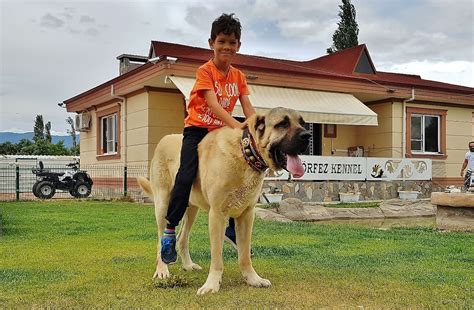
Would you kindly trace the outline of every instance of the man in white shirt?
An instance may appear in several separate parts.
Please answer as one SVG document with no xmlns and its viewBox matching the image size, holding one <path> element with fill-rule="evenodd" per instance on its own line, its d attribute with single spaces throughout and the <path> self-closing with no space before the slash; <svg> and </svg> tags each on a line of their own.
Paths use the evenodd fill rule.
<svg viewBox="0 0 474 310">
<path fill-rule="evenodd" d="M 468 168 L 465 175 L 464 176 L 464 190 L 468 190 L 470 185 L 470 180 L 472 173 L 473 170 L 474 172 L 474 141 L 470 141 L 472 142 L 469 142 L 469 151 L 466 153 L 464 161 L 460 172 L 460 176 L 463 176 L 464 170 L 465 170 L 467 166 Z"/>
</svg>

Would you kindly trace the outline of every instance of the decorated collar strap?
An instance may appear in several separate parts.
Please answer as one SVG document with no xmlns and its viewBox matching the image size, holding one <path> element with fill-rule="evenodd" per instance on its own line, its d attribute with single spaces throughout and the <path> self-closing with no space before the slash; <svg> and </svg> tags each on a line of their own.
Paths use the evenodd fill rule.
<svg viewBox="0 0 474 310">
<path fill-rule="evenodd" d="M 255 142 L 252 136 L 249 132 L 247 126 L 243 130 L 242 138 L 240 142 L 242 153 L 244 158 L 249 165 L 256 171 L 260 172 L 264 172 L 268 167 L 262 157 L 256 149 Z"/>
</svg>

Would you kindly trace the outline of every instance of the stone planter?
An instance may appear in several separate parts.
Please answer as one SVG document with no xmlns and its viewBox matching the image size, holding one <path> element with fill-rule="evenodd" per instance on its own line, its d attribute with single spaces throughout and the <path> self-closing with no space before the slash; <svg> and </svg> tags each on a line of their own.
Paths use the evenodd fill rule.
<svg viewBox="0 0 474 310">
<path fill-rule="evenodd" d="M 353 202 L 358 202 L 360 197 L 360 192 L 352 193 L 348 192 L 350 193 L 339 193 L 340 201 L 344 203 Z"/>
<path fill-rule="evenodd" d="M 400 199 L 403 200 L 416 200 L 420 192 L 416 191 L 398 191 Z"/>
<path fill-rule="evenodd" d="M 263 193 L 260 197 L 260 202 L 262 203 L 280 203 L 282 200 L 284 194 L 282 193 L 266 193 L 264 198 Z M 265 198 L 265 196 L 268 200 L 268 202 L 267 201 Z"/>
<path fill-rule="evenodd" d="M 436 218 L 437 227 L 441 229 L 457 231 L 474 231 L 474 194 L 468 193 L 444 193 L 436 192 L 431 194 L 431 203 L 435 205 L 437 209 Z"/>
</svg>

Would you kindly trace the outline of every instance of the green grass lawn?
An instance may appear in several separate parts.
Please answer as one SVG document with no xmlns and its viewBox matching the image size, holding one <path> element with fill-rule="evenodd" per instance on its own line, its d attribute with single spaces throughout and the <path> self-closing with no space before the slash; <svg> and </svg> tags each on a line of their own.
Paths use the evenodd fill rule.
<svg viewBox="0 0 474 310">
<path fill-rule="evenodd" d="M 382 230 L 345 225 L 327 225 L 304 223 L 272 223 L 256 220 L 253 237 L 254 266 L 260 275 L 272 281 L 272 287 L 265 289 L 250 288 L 246 286 L 239 273 L 236 254 L 228 244 L 224 249 L 225 270 L 220 293 L 197 297 L 197 289 L 204 283 L 209 266 L 210 256 L 205 212 L 200 215 L 191 237 L 191 253 L 195 261 L 205 269 L 200 272 L 183 272 L 179 264 L 171 266 L 171 272 L 178 277 L 171 281 L 152 282 L 151 277 L 155 269 L 156 233 L 152 206 L 132 203 L 87 201 L 37 201 L 33 202 L 0 202 L 0 308 L 82 308 L 89 307 L 112 308 L 287 308 L 341 307 L 398 308 L 474 308 L 474 235 L 467 233 L 449 233 L 423 228 L 405 228 Z"/>
</svg>

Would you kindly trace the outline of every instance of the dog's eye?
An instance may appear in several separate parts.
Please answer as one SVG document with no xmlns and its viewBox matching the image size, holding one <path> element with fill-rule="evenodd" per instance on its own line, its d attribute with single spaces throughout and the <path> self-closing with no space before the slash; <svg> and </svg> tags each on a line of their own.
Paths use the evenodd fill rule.
<svg viewBox="0 0 474 310">
<path fill-rule="evenodd" d="M 302 117 L 300 117 L 299 122 L 300 125 L 304 127 L 306 124 L 306 123 Z"/>
<path fill-rule="evenodd" d="M 288 128 L 290 125 L 289 119 L 286 116 L 285 119 L 275 125 L 275 128 Z"/>
</svg>

